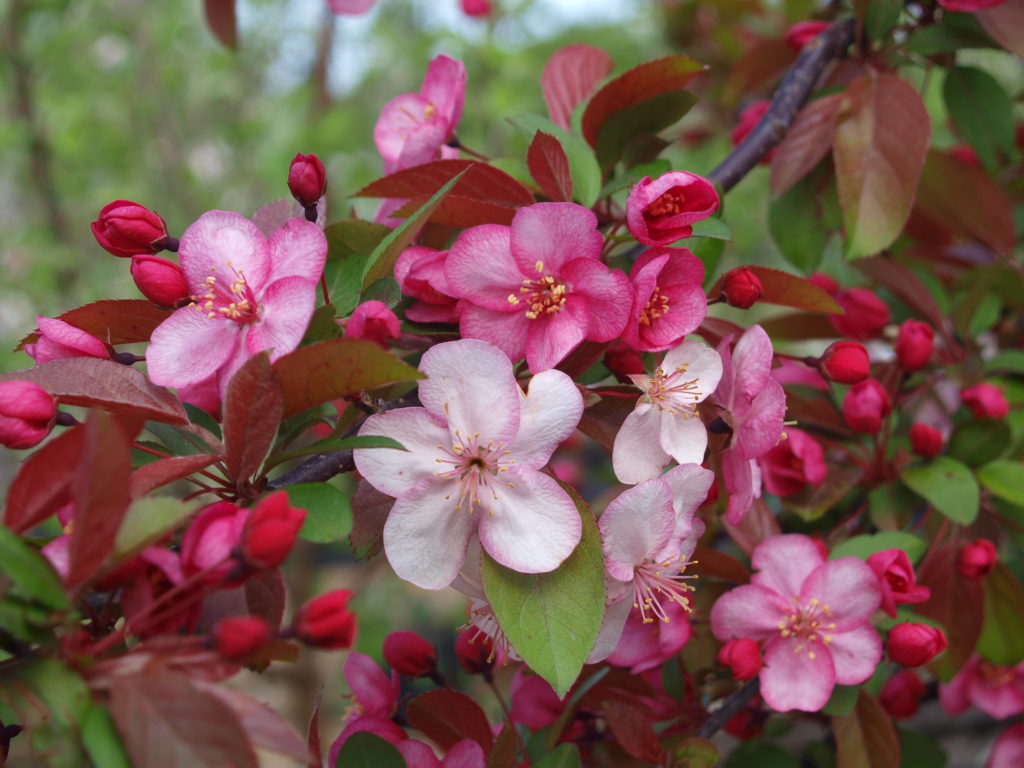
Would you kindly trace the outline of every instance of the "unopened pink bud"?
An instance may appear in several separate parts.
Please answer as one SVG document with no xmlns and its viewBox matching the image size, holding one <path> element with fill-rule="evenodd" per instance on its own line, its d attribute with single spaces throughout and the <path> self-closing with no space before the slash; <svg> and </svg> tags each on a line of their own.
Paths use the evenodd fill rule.
<svg viewBox="0 0 1024 768">
<path fill-rule="evenodd" d="M 808 280 L 812 283 L 833 296 L 840 290 L 839 284 L 834 278 L 824 273 L 816 272 L 809 276 Z"/>
<path fill-rule="evenodd" d="M 994 543 L 987 539 L 979 538 L 962 546 L 957 555 L 956 564 L 957 571 L 965 577 L 974 580 L 981 579 L 988 575 L 998 562 L 998 552 Z"/>
<path fill-rule="evenodd" d="M 889 631 L 888 648 L 890 658 L 896 663 L 906 667 L 918 667 L 927 663 L 947 648 L 947 638 L 941 629 L 926 624 L 906 622 L 896 625 Z"/>
<path fill-rule="evenodd" d="M 176 308 L 189 300 L 189 293 L 183 272 L 178 264 L 168 259 L 151 255 L 132 256 L 131 273 L 136 285 L 144 296 L 159 307 Z"/>
<path fill-rule="evenodd" d="M 742 309 L 746 309 L 752 306 L 760 299 L 763 293 L 763 287 L 761 281 L 753 271 L 744 266 L 733 269 L 725 275 L 722 285 L 722 298 L 730 305 Z"/>
<path fill-rule="evenodd" d="M 0 381 L 0 445 L 13 449 L 26 449 L 35 446 L 47 436 L 55 422 L 57 411 L 53 397 L 44 389 L 34 382 L 23 380 Z"/>
<path fill-rule="evenodd" d="M 844 315 L 830 315 L 829 319 L 834 328 L 842 335 L 853 339 L 864 340 L 877 336 L 890 320 L 890 308 L 873 292 L 864 288 L 849 288 L 838 292 L 835 296 L 836 301 L 844 311 Z"/>
<path fill-rule="evenodd" d="M 134 202 L 125 200 L 116 200 L 103 207 L 96 221 L 92 222 L 91 226 L 94 236 L 101 247 L 116 256 L 125 257 L 148 253 L 153 254 L 163 249 L 168 239 L 166 224 L 158 214 Z"/>
<path fill-rule="evenodd" d="M 885 683 L 879 696 L 879 701 L 888 714 L 894 718 L 909 718 L 916 714 L 925 691 L 925 686 L 916 673 L 910 670 L 901 670 L 895 674 Z"/>
<path fill-rule="evenodd" d="M 856 342 L 840 341 L 834 343 L 828 347 L 819 360 L 819 370 L 825 378 L 837 382 L 847 384 L 856 384 L 866 379 L 870 374 L 870 362 L 866 347 Z"/>
<path fill-rule="evenodd" d="M 886 390 L 877 380 L 869 378 L 853 386 L 847 393 L 843 401 L 842 410 L 844 419 L 848 426 L 856 431 L 868 434 L 876 434 L 881 430 L 883 420 L 891 410 L 891 400 Z"/>
<path fill-rule="evenodd" d="M 26 345 L 24 351 L 39 364 L 56 360 L 80 357 L 93 357 L 103 359 L 111 359 L 111 348 L 97 337 L 62 320 L 37 316 L 39 338 L 35 343 Z"/>
<path fill-rule="evenodd" d="M 388 635 L 383 644 L 383 654 L 387 663 L 401 674 L 414 678 L 423 677 L 435 671 L 437 666 L 437 652 L 429 642 L 415 632 L 409 631 L 397 631 Z"/>
<path fill-rule="evenodd" d="M 934 331 L 928 324 L 908 318 L 901 326 L 894 347 L 900 366 L 906 371 L 911 372 L 916 371 L 926 366 L 930 362 L 933 348 Z"/>
<path fill-rule="evenodd" d="M 315 207 L 325 192 L 327 184 L 326 172 L 323 164 L 315 154 L 297 154 L 293 159 L 290 166 L 288 178 L 288 186 L 293 197 L 305 208 Z"/>
<path fill-rule="evenodd" d="M 796 23 L 785 33 L 785 41 L 793 50 L 800 51 L 811 40 L 823 31 L 829 27 L 829 23 L 824 21 L 816 21 L 808 20 Z"/>
<path fill-rule="evenodd" d="M 236 616 L 223 619 L 213 627 L 212 636 L 216 648 L 221 657 L 233 661 L 241 660 L 258 650 L 271 639 L 271 631 L 269 625 L 262 619 L 252 616 Z"/>
<path fill-rule="evenodd" d="M 345 325 L 345 334 L 346 338 L 366 339 L 374 342 L 381 346 L 387 346 L 388 340 L 396 338 L 400 335 L 400 327 L 398 318 L 384 303 L 376 300 L 371 300 L 358 305 Z"/>
<path fill-rule="evenodd" d="M 733 677 L 738 680 L 749 680 L 755 677 L 763 666 L 760 648 L 757 642 L 749 638 L 735 638 L 728 641 L 720 650 L 717 657 L 719 662 L 729 667 L 732 671 Z"/>
<path fill-rule="evenodd" d="M 476 17 L 481 17 L 490 15 L 493 9 L 490 0 L 461 0 L 460 4 L 462 10 L 467 16 Z"/>
<path fill-rule="evenodd" d="M 911 426 L 909 433 L 911 447 L 915 454 L 927 459 L 933 458 L 942 452 L 944 446 L 944 442 L 941 432 L 933 426 L 923 423 L 916 423 Z"/>
<path fill-rule="evenodd" d="M 963 389 L 961 395 L 964 405 L 978 418 L 987 418 L 1000 419 L 1005 417 L 1009 411 L 1009 404 L 1001 388 L 989 382 L 982 382 L 976 385 Z"/>
<path fill-rule="evenodd" d="M 246 564 L 253 568 L 262 569 L 275 568 L 284 562 L 294 545 L 300 530 L 307 516 L 307 510 L 291 506 L 286 491 L 278 491 L 261 500 L 252 510 L 247 520 L 240 542 L 242 556 Z"/>
</svg>

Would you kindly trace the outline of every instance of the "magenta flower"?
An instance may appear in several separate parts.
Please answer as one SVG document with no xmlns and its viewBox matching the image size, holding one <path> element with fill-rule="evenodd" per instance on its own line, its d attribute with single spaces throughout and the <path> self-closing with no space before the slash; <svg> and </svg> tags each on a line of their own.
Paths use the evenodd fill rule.
<svg viewBox="0 0 1024 768">
<path fill-rule="evenodd" d="M 753 551 L 752 564 L 756 570 L 751 583 L 731 590 L 716 601 L 711 612 L 711 626 L 715 637 L 724 642 L 734 638 L 748 638 L 764 643 L 764 668 L 760 671 L 761 693 L 767 704 L 777 711 L 799 710 L 812 712 L 820 710 L 828 700 L 835 684 L 856 685 L 870 678 L 882 656 L 882 641 L 867 621 L 879 606 L 881 598 L 875 574 L 862 560 L 851 556 L 828 561 L 809 537 L 793 534 L 771 536 Z"/>
<path fill-rule="evenodd" d="M 62 320 L 37 316 L 39 338 L 35 343 L 25 345 L 24 350 L 38 364 L 64 359 L 83 357 L 92 357 L 102 359 L 110 359 L 112 355 L 111 347 L 98 338 Z"/>
<path fill-rule="evenodd" d="M 327 4 L 332 13 L 339 15 L 360 15 L 370 10 L 377 0 L 327 0 Z"/>
<path fill-rule="evenodd" d="M 560 371 L 546 371 L 533 377 L 527 394 L 518 387 L 509 359 L 497 348 L 479 340 L 467 339 L 435 345 L 423 355 L 419 369 L 429 377 L 418 386 L 422 408 L 399 409 L 368 417 L 360 433 L 393 437 L 407 449 L 356 449 L 355 464 L 367 481 L 378 490 L 397 499 L 384 526 L 384 549 L 393 568 L 401 578 L 428 589 L 439 589 L 451 583 L 462 567 L 471 537 L 478 532 L 482 548 L 504 566 L 527 573 L 552 571 L 569 555 L 579 541 L 583 527 L 574 503 L 551 476 L 539 472 L 559 444 L 572 433 L 583 411 L 582 397 L 573 381 Z"/>
<path fill-rule="evenodd" d="M 809 484 L 818 488 L 824 481 L 827 473 L 823 448 L 810 434 L 795 428 L 787 428 L 781 441 L 758 460 L 765 488 L 771 493 L 783 497 L 797 493 Z"/>
<path fill-rule="evenodd" d="M 402 94 L 391 99 L 383 108 L 374 129 L 374 140 L 384 161 L 386 174 L 435 160 L 442 145 L 452 137 L 463 112 L 467 76 L 464 63 L 441 54 L 430 61 L 419 93 Z"/>
<path fill-rule="evenodd" d="M 644 351 L 663 351 L 679 344 L 685 335 L 695 330 L 707 315 L 707 299 L 703 290 L 704 268 L 702 262 L 686 248 L 654 248 L 643 253 L 634 264 L 630 274 L 635 298 L 622 339 L 633 348 Z"/>
<path fill-rule="evenodd" d="M 707 445 L 707 432 L 696 407 L 716 389 L 722 374 L 722 363 L 717 352 L 706 345 L 691 341 L 685 341 L 667 353 L 653 376 L 631 375 L 632 382 L 643 391 L 634 410 L 626 417 L 615 438 L 612 455 L 613 468 L 620 482 L 634 484 L 656 477 L 671 459 L 683 464 L 702 462 Z"/>
<path fill-rule="evenodd" d="M 193 301 L 187 306 L 177 310 L 153 332 L 146 357 L 150 378 L 157 384 L 182 388 L 215 381 L 222 396 L 231 377 L 249 358 L 268 349 L 272 361 L 294 350 L 301 340 L 314 310 L 316 286 L 326 260 L 327 241 L 317 225 L 292 218 L 267 241 L 253 222 L 238 213 L 211 211 L 204 214 L 186 230 L 181 239 L 179 257 Z"/>
<path fill-rule="evenodd" d="M 713 185 L 701 176 L 683 171 L 671 171 L 652 181 L 650 177 L 643 178 L 633 187 L 627 200 L 627 226 L 635 238 L 644 245 L 663 246 L 692 235 L 692 223 L 708 218 L 719 206 L 719 197 Z"/>
<path fill-rule="evenodd" d="M 632 303 L 632 293 L 627 276 L 619 271 L 613 271 L 600 262 L 602 240 L 594 213 L 574 203 L 541 203 L 519 209 L 510 226 L 482 225 L 464 231 L 453 244 L 444 269 L 453 295 L 466 300 L 459 322 L 462 336 L 492 342 L 514 361 L 525 357 L 533 373 L 554 367 L 584 340 L 606 342 L 619 337 L 626 325 Z"/>
<path fill-rule="evenodd" d="M 1024 763 L 1024 723 L 1017 723 L 1008 727 L 1000 733 L 992 747 L 984 768 L 1016 768 Z"/>
<path fill-rule="evenodd" d="M 939 699 L 944 709 L 951 714 L 958 714 L 973 705 L 993 718 L 1004 719 L 1024 711 L 1024 662 L 1013 666 L 1003 666 L 994 664 L 974 655 L 948 684 L 939 684 Z"/>
<path fill-rule="evenodd" d="M 452 296 L 445 273 L 445 265 L 449 252 L 418 246 L 405 249 L 395 263 L 394 276 L 403 294 L 417 299 L 405 312 L 405 316 L 413 322 L 432 323 L 457 323 L 459 315 L 459 301 Z"/>
</svg>

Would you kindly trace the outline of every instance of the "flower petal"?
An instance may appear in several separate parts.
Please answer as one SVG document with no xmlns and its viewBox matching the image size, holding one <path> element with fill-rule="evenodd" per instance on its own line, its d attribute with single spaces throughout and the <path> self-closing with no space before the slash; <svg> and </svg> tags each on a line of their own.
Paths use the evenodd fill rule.
<svg viewBox="0 0 1024 768">
<path fill-rule="evenodd" d="M 660 446 L 661 421 L 664 415 L 661 409 L 649 403 L 640 403 L 625 419 L 616 436 L 613 444 L 612 459 L 614 472 L 619 481 L 626 484 L 635 484 L 659 476 L 663 467 L 671 458 Z"/>
<path fill-rule="evenodd" d="M 578 345 L 585 339 L 588 327 L 588 312 L 584 299 L 570 295 L 561 310 L 552 314 L 547 314 L 529 321 L 526 349 L 526 357 L 531 372 L 536 373 L 552 368 L 560 362 Z"/>
<path fill-rule="evenodd" d="M 680 464 L 691 463 L 698 463 L 703 462 L 708 440 L 705 426 L 698 415 L 680 414 L 675 415 L 665 412 L 662 417 L 659 434 L 661 448 Z"/>
<path fill-rule="evenodd" d="M 406 93 L 394 97 L 388 101 L 382 109 L 374 128 L 373 135 L 378 150 L 386 163 L 395 164 L 400 156 L 408 134 L 416 129 L 426 118 L 426 113 L 434 108 L 427 99 L 416 93 Z"/>
<path fill-rule="evenodd" d="M 610 502 L 598 523 L 602 536 L 606 568 L 611 576 L 621 581 L 632 581 L 634 577 L 634 568 L 668 545 L 675 531 L 676 515 L 672 505 L 672 491 L 668 484 L 659 477 L 644 482 L 626 490 Z"/>
<path fill-rule="evenodd" d="M 685 341 L 665 354 L 661 369 L 667 372 L 681 368 L 685 369 L 688 379 L 694 379 L 698 382 L 693 402 L 699 403 L 715 391 L 722 376 L 722 360 L 716 351 L 707 345 L 693 341 Z"/>
<path fill-rule="evenodd" d="M 393 438 L 405 447 L 405 451 L 387 448 L 355 449 L 353 453 L 356 468 L 370 484 L 383 493 L 398 497 L 410 491 L 422 481 L 435 477 L 435 472 L 444 467 L 437 462 L 446 455 L 438 446 L 451 446 L 450 437 L 445 426 L 432 417 L 425 408 L 402 408 L 369 416 L 360 429 L 359 435 L 379 435 Z"/>
<path fill-rule="evenodd" d="M 521 272 L 532 277 L 536 274 L 535 267 L 540 261 L 543 274 L 559 276 L 564 264 L 577 258 L 599 259 L 603 240 L 597 229 L 597 218 L 591 211 L 577 204 L 551 202 L 536 204 L 519 209 L 513 219 L 511 226 L 511 251 Z"/>
<path fill-rule="evenodd" d="M 741 423 L 734 424 L 734 449 L 747 460 L 757 458 L 767 453 L 779 443 L 784 427 L 784 418 L 786 407 L 786 395 L 781 385 L 769 376 L 764 382 L 763 387 L 754 399 L 744 416 Z"/>
<path fill-rule="evenodd" d="M 445 276 L 453 296 L 466 298 L 474 304 L 498 311 L 522 313 L 522 309 L 507 300 L 510 295 L 517 297 L 524 281 L 536 276 L 531 264 L 530 271 L 524 274 L 518 267 L 512 255 L 510 242 L 511 232 L 509 227 L 498 225 L 481 225 L 465 230 L 453 243 L 444 266 Z"/>
<path fill-rule="evenodd" d="M 462 308 L 459 318 L 460 333 L 463 338 L 477 339 L 491 343 L 497 347 L 512 361 L 518 361 L 525 357 L 526 345 L 530 322 L 521 311 L 512 313 L 484 308 L 465 300 L 461 300 Z"/>
<path fill-rule="evenodd" d="M 233 281 L 237 273 L 243 275 L 249 286 L 258 293 L 265 284 L 271 270 L 270 253 L 267 242 L 255 224 L 241 214 L 225 211 L 214 210 L 205 213 L 185 230 L 180 240 L 178 256 L 190 290 L 195 294 L 205 293 L 207 289 L 206 278 L 212 274 Z"/>
<path fill-rule="evenodd" d="M 800 595 L 802 586 L 809 575 L 824 562 L 821 552 L 809 537 L 798 534 L 772 536 L 758 545 L 752 556 L 752 566 L 760 572 L 752 576 L 752 582 L 763 586 L 776 592 L 784 598 L 789 599 Z"/>
<path fill-rule="evenodd" d="M 459 122 L 463 111 L 467 77 L 466 69 L 464 63 L 441 54 L 430 61 L 421 86 L 420 95 L 432 104 L 451 129 Z"/>
<path fill-rule="evenodd" d="M 669 486 L 672 493 L 672 502 L 676 517 L 675 537 L 680 539 L 688 536 L 693 526 L 693 516 L 698 507 L 702 505 L 714 480 L 714 473 L 694 463 L 687 463 L 669 470 L 662 478 Z"/>
<path fill-rule="evenodd" d="M 773 350 L 770 338 L 760 325 L 753 325 L 742 334 L 732 350 L 732 363 L 735 374 L 733 393 L 734 401 L 741 396 L 751 401 L 763 390 L 770 377 L 773 354 Z"/>
<path fill-rule="evenodd" d="M 621 335 L 628 321 L 633 299 L 629 278 L 620 270 L 611 270 L 599 261 L 587 258 L 575 258 L 565 264 L 559 276 L 570 286 L 570 295 L 585 297 L 588 320 L 587 339 L 602 342 L 609 341 Z"/>
<path fill-rule="evenodd" d="M 623 632 L 628 617 L 632 608 L 632 595 L 628 594 L 621 599 L 606 607 L 604 617 L 595 644 L 588 657 L 586 663 L 593 664 L 604 660 L 615 651 Z"/>
<path fill-rule="evenodd" d="M 291 218 L 272 234 L 268 244 L 271 261 L 271 273 L 268 279 L 268 283 L 290 276 L 300 277 L 314 283 L 319 280 L 324 268 L 328 246 L 326 238 L 320 228 L 314 223 L 298 218 Z"/>
<path fill-rule="evenodd" d="M 836 675 L 836 682 L 843 685 L 854 685 L 864 682 L 874 674 L 877 664 L 882 659 L 883 645 L 878 633 L 873 627 L 865 623 L 848 631 L 833 634 L 828 649 L 832 656 Z"/>
<path fill-rule="evenodd" d="M 189 306 L 176 311 L 153 331 L 146 353 L 147 368 L 151 381 L 162 386 L 182 387 L 208 379 L 230 360 L 241 342 L 242 327 L 234 322 L 217 317 L 211 318 L 195 307 Z"/>
<path fill-rule="evenodd" d="M 795 709 L 810 712 L 817 712 L 828 702 L 835 684 L 835 670 L 831 656 L 827 650 L 818 649 L 811 651 L 805 642 L 798 638 L 784 639 L 780 637 L 768 642 L 765 651 L 765 667 L 760 671 L 761 694 L 768 705 L 776 711 L 782 712 Z"/>
<path fill-rule="evenodd" d="M 245 336 L 245 344 L 250 354 L 254 355 L 265 350 L 271 350 L 270 358 L 272 362 L 296 349 L 303 337 L 313 313 L 316 301 L 316 283 L 300 277 L 286 277 L 270 284 L 261 298 L 262 315 L 259 321 L 250 325 Z"/>
<path fill-rule="evenodd" d="M 583 411 L 583 401 L 579 390 L 571 378 L 561 371 L 547 370 L 536 375 L 530 381 L 527 394 L 520 393 L 520 420 L 518 433 L 508 449 L 519 467 L 529 469 L 539 469 L 547 463 L 557 446 L 571 435 L 578 423 Z"/>
<path fill-rule="evenodd" d="M 729 496 L 726 513 L 726 520 L 729 524 L 738 525 L 749 510 L 755 496 L 759 494 L 759 486 L 755 481 L 756 462 L 742 458 L 735 450 L 729 449 L 722 453 L 722 473 L 726 491 Z M 757 494 L 754 486 L 757 485 Z"/>
<path fill-rule="evenodd" d="M 756 640 L 768 639 L 779 635 L 779 624 L 790 609 L 789 605 L 777 592 L 757 584 L 750 584 L 734 588 L 717 599 L 711 609 L 711 626 L 714 636 L 723 642 L 734 638 L 747 637 Z"/>
<path fill-rule="evenodd" d="M 843 557 L 824 563 L 809 574 L 803 584 L 800 595 L 807 600 L 816 598 L 831 611 L 831 621 L 836 624 L 836 631 L 843 632 L 863 622 L 881 605 L 881 594 L 877 578 L 871 568 L 861 559 L 854 557 Z"/>
<path fill-rule="evenodd" d="M 639 333 L 644 351 L 659 351 L 678 344 L 681 338 L 697 329 L 707 314 L 707 299 L 700 285 L 679 285 L 663 288 L 659 292 L 668 300 L 668 309 L 659 317 L 654 319 L 649 326 L 641 326 Z"/>
</svg>

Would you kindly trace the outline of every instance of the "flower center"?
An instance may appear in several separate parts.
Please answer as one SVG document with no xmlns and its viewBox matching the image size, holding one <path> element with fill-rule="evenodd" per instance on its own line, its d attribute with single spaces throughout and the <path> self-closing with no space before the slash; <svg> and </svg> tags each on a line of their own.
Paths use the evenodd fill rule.
<svg viewBox="0 0 1024 768">
<path fill-rule="evenodd" d="M 979 666 L 979 670 L 984 678 L 990 685 L 995 686 L 1005 685 L 1013 681 L 1015 674 L 1013 667 L 1002 666 L 993 664 L 987 661 L 982 661 Z"/>
<path fill-rule="evenodd" d="M 640 610 L 643 623 L 651 623 L 656 618 L 667 623 L 671 620 L 661 600 L 675 602 L 687 611 L 691 610 L 687 593 L 694 591 L 694 587 L 684 580 L 697 578 L 696 574 L 685 574 L 686 567 L 694 562 L 677 557 L 659 563 L 648 561 L 634 568 L 634 597 L 633 606 Z"/>
<path fill-rule="evenodd" d="M 468 505 L 470 515 L 478 505 L 487 510 L 480 498 L 481 492 L 489 492 L 494 500 L 498 498 L 493 486 L 498 482 L 504 482 L 496 479 L 500 472 L 506 472 L 509 465 L 514 464 L 514 459 L 507 458 L 510 451 L 503 450 L 505 443 L 501 441 L 483 444 L 479 442 L 479 432 L 467 438 L 456 429 L 454 442 L 450 450 L 441 445 L 436 447 L 448 456 L 436 459 L 437 463 L 451 465 L 450 469 L 435 473 L 438 478 L 456 482 L 458 486 L 457 511 Z M 510 487 L 514 487 L 513 483 L 505 483 Z"/>
<path fill-rule="evenodd" d="M 647 206 L 645 213 L 649 216 L 653 217 L 672 216 L 676 215 L 685 210 L 684 205 L 686 201 L 686 197 L 681 187 L 673 187 L 667 191 Z"/>
<path fill-rule="evenodd" d="M 191 305 L 212 319 L 219 317 L 243 324 L 253 323 L 259 320 L 260 306 L 252 289 L 247 283 L 243 272 L 232 268 L 229 261 L 229 266 L 234 274 L 233 278 L 218 278 L 213 267 L 209 268 L 211 273 L 205 280 L 206 293 L 193 295 Z"/>
<path fill-rule="evenodd" d="M 545 315 L 557 313 L 565 304 L 568 291 L 566 285 L 550 275 L 544 275 L 544 262 L 538 261 L 533 268 L 543 276 L 533 279 L 528 279 L 523 281 L 519 289 L 519 295 L 510 293 L 506 300 L 514 306 L 523 305 L 526 309 L 525 316 L 532 321 Z"/>
<path fill-rule="evenodd" d="M 888 583 L 894 592 L 901 593 L 907 591 L 907 580 L 901 576 L 891 572 L 887 572 L 885 575 L 887 583 Z"/>
<path fill-rule="evenodd" d="M 681 415 L 685 418 L 697 415 L 697 405 L 703 398 L 698 379 L 687 377 L 687 365 L 685 363 L 667 375 L 662 368 L 656 370 L 653 377 L 648 380 L 646 395 L 663 410 L 674 415 Z"/>
<path fill-rule="evenodd" d="M 836 624 L 830 621 L 832 614 L 830 607 L 814 597 L 805 605 L 801 605 L 801 597 L 793 597 L 794 610 L 778 623 L 778 628 L 783 638 L 795 637 L 797 641 L 793 649 L 793 653 L 800 653 L 806 650 L 808 659 L 813 660 L 816 656 L 815 649 L 819 643 L 824 647 L 833 641 L 830 632 L 835 630 Z"/>
<path fill-rule="evenodd" d="M 467 607 L 468 619 L 464 626 L 459 627 L 459 631 L 475 628 L 476 632 L 468 642 L 473 643 L 487 639 L 491 641 L 491 650 L 487 663 L 493 662 L 498 650 L 503 651 L 506 657 L 515 660 L 521 659 L 513 648 L 507 636 L 501 627 L 490 604 L 486 601 L 474 598 Z"/>
<path fill-rule="evenodd" d="M 648 326 L 655 320 L 668 312 L 670 308 L 668 297 L 660 292 L 657 286 L 653 294 L 640 314 L 638 318 L 639 323 L 644 326 Z"/>
</svg>

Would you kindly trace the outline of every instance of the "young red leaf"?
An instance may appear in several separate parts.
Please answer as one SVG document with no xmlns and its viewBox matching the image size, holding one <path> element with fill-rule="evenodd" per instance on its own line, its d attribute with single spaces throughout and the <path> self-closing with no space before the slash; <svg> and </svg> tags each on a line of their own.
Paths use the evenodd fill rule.
<svg viewBox="0 0 1024 768">
<path fill-rule="evenodd" d="M 514 217 L 516 208 L 480 199 L 449 194 L 436 207 L 430 215 L 428 221 L 433 224 L 462 228 L 484 224 L 496 224 L 509 225 Z M 408 217 L 421 208 L 429 199 L 425 196 L 418 196 L 411 199 L 391 215 L 397 218 Z"/>
<path fill-rule="evenodd" d="M 601 88 L 591 99 L 584 112 L 582 120 L 582 130 L 584 137 L 592 147 L 597 147 L 599 130 L 614 115 L 660 94 L 683 89 L 690 81 L 705 69 L 703 65 L 679 53 L 642 64 L 628 71 Z"/>
<path fill-rule="evenodd" d="M 758 41 L 741 56 L 730 69 L 724 92 L 724 99 L 732 105 L 743 95 L 758 92 L 765 85 L 775 80 L 777 76 L 791 65 L 797 56 L 797 52 L 781 38 L 772 38 Z"/>
<path fill-rule="evenodd" d="M 103 409 L 111 412 L 137 415 L 149 420 L 173 424 L 184 424 L 189 421 L 181 402 L 166 389 L 155 385 L 141 372 L 116 362 L 94 358 L 72 358 L 43 363 L 35 368 L 0 374 L 0 381 L 19 379 L 35 381 L 63 404 Z"/>
<path fill-rule="evenodd" d="M 284 397 L 284 414 L 286 418 L 323 403 L 362 391 L 400 382 L 414 381 L 425 377 L 421 373 L 371 342 L 357 339 L 338 338 L 312 344 L 298 349 L 278 359 L 272 367 L 280 382 Z"/>
<path fill-rule="evenodd" d="M 713 346 L 717 346 L 724 338 L 730 335 L 738 336 L 744 332 L 744 328 L 730 321 L 720 318 L 706 317 L 698 329 L 696 333 Z M 713 297 L 717 293 L 709 292 Z"/>
<path fill-rule="evenodd" d="M 900 740 L 890 717 L 877 701 L 865 691 L 861 689 L 854 709 L 845 716 L 833 718 L 832 727 L 836 742 L 836 768 L 899 768 L 901 753 Z"/>
<path fill-rule="evenodd" d="M 740 561 L 724 552 L 706 547 L 698 546 L 692 558 L 697 564 L 692 569 L 702 577 L 708 577 L 720 579 L 730 583 L 742 585 L 749 582 L 750 574 L 748 570 Z"/>
<path fill-rule="evenodd" d="M 358 560 L 366 560 L 378 555 L 383 549 L 383 530 L 390 510 L 394 503 L 394 499 L 378 491 L 365 480 L 359 480 L 351 502 L 353 521 L 348 540 Z"/>
<path fill-rule="evenodd" d="M 923 318 L 937 328 L 946 326 L 946 317 L 926 286 L 910 269 L 893 260 L 880 257 L 860 259 L 855 263 L 856 267 L 875 282 L 891 291 Z"/>
<path fill-rule="evenodd" d="M 1024 0 L 1008 0 L 1002 4 L 977 11 L 974 15 L 988 34 L 1007 50 L 1019 56 L 1024 58 Z"/>
<path fill-rule="evenodd" d="M 486 754 L 491 748 L 494 738 L 485 714 L 478 704 L 465 694 L 451 690 L 433 690 L 418 696 L 409 703 L 406 713 L 411 724 L 437 743 L 440 748 L 446 751 L 463 739 L 469 738 L 477 742 Z"/>
<path fill-rule="evenodd" d="M 229 382 L 224 404 L 223 429 L 225 449 L 225 460 L 230 478 L 241 484 L 255 473 L 269 450 L 283 415 L 284 399 L 281 386 L 274 371 L 270 366 L 268 353 L 263 352 L 247 361 L 236 373 Z"/>
<path fill-rule="evenodd" d="M 24 533 L 55 513 L 59 508 L 70 501 L 70 486 L 77 462 L 83 452 L 85 425 L 78 425 L 52 439 L 28 457 L 22 464 L 8 492 L 5 505 L 3 523 L 16 533 Z"/>
<path fill-rule="evenodd" d="M 831 94 L 811 102 L 799 113 L 783 141 L 777 145 L 772 156 L 770 184 L 773 195 L 780 196 L 811 171 L 830 150 L 842 96 L 838 94 Z"/>
<path fill-rule="evenodd" d="M 625 752 L 631 756 L 648 764 L 657 765 L 663 763 L 665 752 L 653 729 L 649 713 L 637 705 L 617 700 L 604 701 L 602 707 L 609 726 L 615 739 Z"/>
<path fill-rule="evenodd" d="M 552 121 L 566 130 L 571 130 L 571 116 L 575 108 L 589 97 L 597 85 L 613 68 L 613 60 L 604 50 L 584 44 L 573 44 L 559 50 L 548 60 L 541 77 L 541 84 L 549 115 Z"/>
<path fill-rule="evenodd" d="M 323 768 L 323 762 L 319 723 L 319 717 L 322 699 L 323 688 L 321 687 L 317 694 L 310 717 L 307 729 L 307 739 L 308 757 L 307 768 Z"/>
<path fill-rule="evenodd" d="M 179 456 L 160 459 L 144 465 L 135 470 L 131 475 L 129 482 L 130 497 L 136 499 L 159 487 L 188 476 L 213 464 L 220 457 L 210 454 L 197 454 L 186 456 Z"/>
<path fill-rule="evenodd" d="M 286 589 L 283 575 L 279 568 L 262 571 L 248 578 L 243 586 L 244 596 L 244 610 L 241 614 L 253 616 L 264 619 L 275 630 L 279 628 L 282 622 L 286 603 Z"/>
<path fill-rule="evenodd" d="M 833 147 L 838 192 L 845 226 L 847 255 L 851 258 L 874 254 L 891 244 L 900 233 L 910 213 L 927 152 L 930 135 L 930 119 L 920 96 L 914 88 L 896 75 L 872 70 L 853 81 L 844 92 Z"/>
<path fill-rule="evenodd" d="M 103 300 L 91 303 L 64 313 L 56 318 L 91 334 L 103 341 L 113 345 L 148 341 L 153 330 L 171 315 L 172 311 L 156 307 L 149 300 Z M 32 333 L 20 341 L 15 351 L 20 350 L 27 344 L 37 342 L 39 333 Z"/>
<path fill-rule="evenodd" d="M 608 450 L 612 450 L 615 438 L 624 420 L 636 407 L 636 398 L 640 393 L 635 387 L 623 387 L 619 390 L 614 390 L 607 395 L 603 395 L 599 401 L 585 408 L 578 426 L 579 430 L 596 441 Z"/>
<path fill-rule="evenodd" d="M 235 0 L 204 0 L 205 16 L 210 30 L 223 45 L 229 48 L 236 48 L 237 28 L 235 6 Z"/>
<path fill-rule="evenodd" d="M 791 307 L 808 311 L 832 314 L 842 314 L 842 309 L 828 293 L 807 279 L 777 269 L 751 265 L 746 266 L 761 281 L 762 293 L 758 301 L 766 303 Z M 712 298 L 720 293 L 723 280 L 721 277 L 708 292 Z"/>
<path fill-rule="evenodd" d="M 558 139 L 539 130 L 531 142 L 527 156 L 527 162 L 531 175 L 546 196 L 553 201 L 572 201 L 572 181 L 568 159 Z"/>
<path fill-rule="evenodd" d="M 745 554 L 750 556 L 760 543 L 771 536 L 780 534 L 781 530 L 776 516 L 767 505 L 763 499 L 754 499 L 750 509 L 740 524 L 734 525 L 724 521 L 723 526 L 730 537 Z"/>
<path fill-rule="evenodd" d="M 452 188 L 449 194 L 515 208 L 533 203 L 533 196 L 527 188 L 508 174 L 492 166 L 472 160 L 449 159 L 431 162 L 400 171 L 372 182 L 355 193 L 357 197 L 413 198 L 422 197 L 426 199 L 433 195 L 443 186 L 461 173 L 465 172 Z"/>
<path fill-rule="evenodd" d="M 788 313 L 763 320 L 759 323 L 771 339 L 803 340 L 808 339 L 826 339 L 838 337 L 838 333 L 827 318 L 820 314 L 804 313 Z"/>
<path fill-rule="evenodd" d="M 243 730 L 250 737 L 252 746 L 284 756 L 295 762 L 305 762 L 309 756 L 306 744 L 288 722 L 271 707 L 248 696 L 239 691 L 214 683 L 198 680 L 191 683 L 199 690 L 211 695 L 230 708 L 237 718 Z"/>
</svg>

